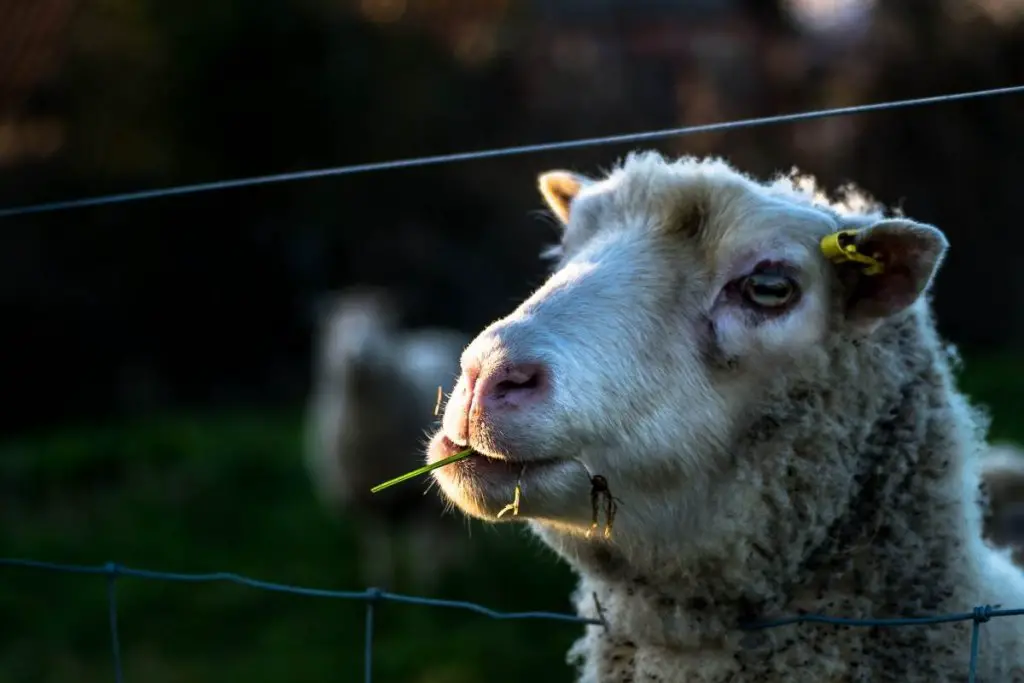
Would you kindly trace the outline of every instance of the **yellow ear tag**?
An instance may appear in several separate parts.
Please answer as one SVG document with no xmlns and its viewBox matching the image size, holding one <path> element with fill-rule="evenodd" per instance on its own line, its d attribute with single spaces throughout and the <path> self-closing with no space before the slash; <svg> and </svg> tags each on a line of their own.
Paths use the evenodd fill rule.
<svg viewBox="0 0 1024 683">
<path fill-rule="evenodd" d="M 844 230 L 824 236 L 820 243 L 820 247 L 826 258 L 835 263 L 856 262 L 867 266 L 864 270 L 864 275 L 876 275 L 883 272 L 884 266 L 878 259 L 863 254 L 858 251 L 856 245 L 853 241 L 853 237 L 857 232 L 853 230 Z"/>
</svg>

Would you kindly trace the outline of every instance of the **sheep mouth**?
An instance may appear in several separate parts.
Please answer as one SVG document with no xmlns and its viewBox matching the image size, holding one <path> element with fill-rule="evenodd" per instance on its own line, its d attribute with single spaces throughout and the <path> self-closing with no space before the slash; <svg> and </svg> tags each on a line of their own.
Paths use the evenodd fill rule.
<svg viewBox="0 0 1024 683">
<path fill-rule="evenodd" d="M 491 455 L 472 448 L 472 453 L 468 457 L 449 466 L 456 467 L 465 463 L 475 467 L 504 468 L 517 472 L 525 466 L 534 467 L 563 462 L 561 458 L 542 458 L 530 459 L 518 457 L 511 455 Z M 439 460 L 466 450 L 466 446 L 460 446 L 443 434 L 436 446 L 437 456 L 431 460 Z"/>
<path fill-rule="evenodd" d="M 573 515 L 587 514 L 590 486 L 585 467 L 572 457 L 551 457 L 527 459 L 518 453 L 491 455 L 474 450 L 469 456 L 433 470 L 432 474 L 448 500 L 468 515 L 491 522 L 520 520 L 563 517 L 570 508 Z M 438 432 L 430 442 L 428 462 L 434 463 L 467 450 Z"/>
<path fill-rule="evenodd" d="M 493 455 L 474 450 L 471 455 L 462 459 L 434 470 L 435 475 L 454 483 L 459 487 L 468 486 L 474 489 L 493 491 L 497 496 L 506 496 L 518 482 L 533 481 L 553 475 L 559 466 L 565 465 L 568 460 L 561 458 L 545 458 L 527 459 L 513 455 Z M 431 445 L 429 461 L 435 462 L 466 450 L 466 446 L 460 446 L 444 435 L 439 435 Z"/>
</svg>

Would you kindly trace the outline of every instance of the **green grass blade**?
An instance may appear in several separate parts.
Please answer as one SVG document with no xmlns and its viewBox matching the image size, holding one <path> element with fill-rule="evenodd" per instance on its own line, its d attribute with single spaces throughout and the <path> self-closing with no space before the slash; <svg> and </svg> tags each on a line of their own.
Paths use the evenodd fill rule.
<svg viewBox="0 0 1024 683">
<path fill-rule="evenodd" d="M 469 457 L 474 451 L 470 448 L 436 462 L 407 473 L 371 488 L 371 492 L 375 493 L 392 486 L 429 472 L 433 470 Z"/>
</svg>

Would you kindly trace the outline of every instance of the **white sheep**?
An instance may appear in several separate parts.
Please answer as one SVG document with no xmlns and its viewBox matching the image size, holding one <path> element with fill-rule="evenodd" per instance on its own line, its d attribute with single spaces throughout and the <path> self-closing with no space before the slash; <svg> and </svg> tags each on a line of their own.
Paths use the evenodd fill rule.
<svg viewBox="0 0 1024 683">
<path fill-rule="evenodd" d="M 412 573 L 411 579 L 419 590 L 430 590 L 461 554 L 464 530 L 456 517 L 442 518 L 443 506 L 436 495 L 426 495 L 425 487 L 409 483 L 372 494 L 371 487 L 421 465 L 422 448 L 429 430 L 436 424 L 437 388 L 449 385 L 458 372 L 459 355 L 469 339 L 458 331 L 430 328 L 400 330 L 396 300 L 382 288 L 358 287 L 328 297 L 321 314 L 314 355 L 314 371 L 305 429 L 305 465 L 319 499 L 332 513 L 353 519 L 360 541 L 362 578 L 369 586 L 390 587 L 404 564 Z"/>
<path fill-rule="evenodd" d="M 1024 569 L 1024 449 L 1015 444 L 1007 442 L 997 442 L 990 444 L 981 462 L 980 474 L 984 501 L 982 526 L 984 539 L 996 548 L 1010 549 L 1013 562 Z"/>
<path fill-rule="evenodd" d="M 426 455 L 430 463 L 470 445 L 477 454 L 433 472 L 444 495 L 469 516 L 492 521 L 521 485 L 519 514 L 500 521 L 523 520 L 581 576 L 575 600 L 581 616 L 605 619 L 606 626 L 590 626 L 569 653 L 583 683 L 635 682 L 740 683 L 853 681 L 931 683 L 967 681 L 971 622 L 875 629 L 805 623 L 753 631 L 740 626 L 808 612 L 851 618 L 886 618 L 963 612 L 985 603 L 1024 608 L 1024 578 L 1006 556 L 989 549 L 981 539 L 978 458 L 988 421 L 953 385 L 950 350 L 936 335 L 926 293 L 949 245 L 937 228 L 901 217 L 886 217 L 867 199 L 846 187 L 842 201 L 830 202 L 809 179 L 792 175 L 761 184 L 717 159 L 666 161 L 656 153 L 633 154 L 602 180 L 557 170 L 540 176 L 540 191 L 564 228 L 553 275 L 509 315 L 482 330 L 461 356 L 462 372 Z M 1003 616 L 982 626 L 977 682 L 1024 681 L 1024 620 Z M 610 535 L 591 533 L 593 474 L 603 477 L 620 506 Z M 856 230 L 851 242 L 866 263 L 829 261 L 820 242 L 843 229 Z"/>
</svg>

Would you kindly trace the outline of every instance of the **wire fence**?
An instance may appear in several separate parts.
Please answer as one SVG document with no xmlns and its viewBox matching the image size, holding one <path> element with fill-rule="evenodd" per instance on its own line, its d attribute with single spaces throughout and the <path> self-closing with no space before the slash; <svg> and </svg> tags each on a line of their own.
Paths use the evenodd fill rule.
<svg viewBox="0 0 1024 683">
<path fill-rule="evenodd" d="M 861 114 L 1004 95 L 1024 93 L 1024 84 L 1000 88 L 953 93 L 928 97 L 899 100 L 705 124 L 691 126 L 547 143 L 542 143 L 353 165 L 211 182 L 61 201 L 48 202 L 0 209 L 0 218 L 148 199 L 251 186 L 441 164 L 594 146 L 647 141 L 694 134 L 732 130 L 846 115 Z"/>
<path fill-rule="evenodd" d="M 198 573 L 176 573 L 133 568 L 111 562 L 101 565 L 78 565 L 17 558 L 0 558 L 0 566 L 84 575 L 102 576 L 106 578 L 108 615 L 115 683 L 124 683 L 121 653 L 121 642 L 118 626 L 117 581 L 125 577 L 149 580 L 190 583 L 228 582 L 261 590 L 312 597 L 359 601 L 365 602 L 363 682 L 373 682 L 374 626 L 377 606 L 383 602 L 390 602 L 466 610 L 497 620 L 550 620 L 586 625 L 608 626 L 604 620 L 561 613 L 540 611 L 520 612 L 500 612 L 476 603 L 397 594 L 374 588 L 357 591 L 340 591 L 306 587 L 270 582 L 228 572 Z M 968 612 L 918 617 L 881 619 L 869 618 L 859 619 L 836 617 L 819 614 L 804 614 L 738 626 L 744 630 L 759 630 L 806 623 L 856 627 L 889 627 L 922 626 L 969 621 L 973 621 L 969 652 L 969 683 L 975 683 L 981 626 L 992 618 L 1024 615 L 1024 608 L 1003 609 L 998 605 L 981 605 Z M 602 614 L 599 603 L 596 612 Z"/>
<path fill-rule="evenodd" d="M 171 187 L 0 209 L 0 218 L 241 187 L 482 159 L 610 144 L 647 141 L 670 137 L 904 108 L 1010 94 L 1024 94 L 1024 85 L 804 112 L 653 131 L 380 162 Z M 117 582 L 123 578 L 192 583 L 229 582 L 262 590 L 313 597 L 360 601 L 365 603 L 365 635 L 363 677 L 364 683 L 373 683 L 373 667 L 375 610 L 381 602 L 391 602 L 466 610 L 494 619 L 504 620 L 521 619 L 554 620 L 577 624 L 607 626 L 603 620 L 552 612 L 500 612 L 475 603 L 397 594 L 374 588 L 358 591 L 334 591 L 269 582 L 227 572 L 201 573 L 177 573 L 131 568 L 111 562 L 101 565 L 79 565 L 15 558 L 0 558 L 0 566 L 106 577 L 108 613 L 115 682 L 123 683 L 120 634 L 118 629 Z M 973 621 L 969 653 L 969 682 L 975 682 L 981 625 L 995 617 L 1024 615 L 1024 608 L 1002 610 L 999 605 L 981 605 L 968 612 L 909 618 L 881 619 L 853 619 L 817 614 L 806 614 L 739 626 L 747 631 L 807 623 L 859 627 L 888 627 L 923 626 L 954 622 Z"/>
</svg>

